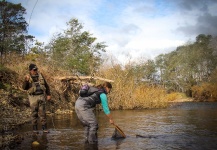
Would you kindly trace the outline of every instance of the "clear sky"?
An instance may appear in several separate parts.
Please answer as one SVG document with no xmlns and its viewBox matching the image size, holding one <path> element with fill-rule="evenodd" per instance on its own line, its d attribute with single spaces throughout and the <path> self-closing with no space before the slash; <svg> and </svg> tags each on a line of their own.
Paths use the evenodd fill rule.
<svg viewBox="0 0 217 150">
<path fill-rule="evenodd" d="M 24 8 L 26 8 L 26 20 L 29 25 L 29 34 L 35 36 L 38 41 L 48 43 L 53 35 L 66 29 L 66 22 L 73 18 L 77 18 L 83 25 L 85 30 L 93 34 L 93 36 L 97 38 L 97 42 L 105 42 L 108 47 L 106 49 L 109 55 L 113 55 L 122 63 L 131 58 L 134 60 L 144 58 L 151 59 L 160 54 L 167 53 L 176 49 L 176 47 L 184 44 L 190 41 L 195 41 L 195 37 L 200 34 L 210 34 L 216 37 L 217 33 L 217 0 L 7 0 L 10 2 L 17 3 L 21 3 Z"/>
</svg>

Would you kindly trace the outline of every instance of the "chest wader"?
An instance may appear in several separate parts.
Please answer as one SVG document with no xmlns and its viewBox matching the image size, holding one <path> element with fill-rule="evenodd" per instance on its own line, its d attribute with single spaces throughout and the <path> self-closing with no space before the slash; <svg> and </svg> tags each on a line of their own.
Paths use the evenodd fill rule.
<svg viewBox="0 0 217 150">
<path fill-rule="evenodd" d="M 85 143 L 94 144 L 96 144 L 98 141 L 97 132 L 98 128 L 98 124 L 97 120 L 93 111 L 96 105 L 101 103 L 100 96 L 101 92 L 96 92 L 91 95 L 87 97 L 82 97 L 80 96 L 77 100 L 75 104 L 75 110 L 77 115 L 79 119 L 82 123 L 84 127 L 85 141 Z M 94 89 L 89 89 L 92 90 Z M 96 90 L 98 91 L 98 89 Z"/>
<path fill-rule="evenodd" d="M 31 118 L 32 116 L 33 132 L 39 133 L 37 132 L 38 128 L 37 127 L 38 121 L 37 123 L 38 118 L 39 118 L 41 122 L 42 128 L 45 132 L 46 128 L 46 119 L 45 100 L 46 102 L 45 96 L 45 92 L 46 88 L 45 87 L 45 83 L 44 79 L 41 74 L 39 74 L 35 76 L 31 76 L 30 81 L 29 81 L 32 86 L 27 92 L 28 92 L 28 94 L 30 105 L 31 111 L 32 113 Z"/>
</svg>

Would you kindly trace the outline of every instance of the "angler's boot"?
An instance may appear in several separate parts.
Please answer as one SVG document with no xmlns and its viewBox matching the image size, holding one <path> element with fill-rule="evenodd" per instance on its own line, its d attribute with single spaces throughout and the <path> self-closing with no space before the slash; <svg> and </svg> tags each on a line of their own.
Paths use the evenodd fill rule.
<svg viewBox="0 0 217 150">
<path fill-rule="evenodd" d="M 47 129 L 47 125 L 42 125 L 43 134 L 44 133 L 49 133 L 49 131 Z"/>
<path fill-rule="evenodd" d="M 38 130 L 37 125 L 33 125 L 33 133 L 38 134 L 39 133 Z"/>
</svg>

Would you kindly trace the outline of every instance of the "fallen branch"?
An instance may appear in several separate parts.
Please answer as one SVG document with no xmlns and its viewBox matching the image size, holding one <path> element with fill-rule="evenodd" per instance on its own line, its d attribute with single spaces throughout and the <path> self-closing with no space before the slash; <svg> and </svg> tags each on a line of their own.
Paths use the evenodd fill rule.
<svg viewBox="0 0 217 150">
<path fill-rule="evenodd" d="M 90 79 L 103 81 L 110 82 L 115 82 L 112 80 L 99 77 L 85 76 L 66 76 L 64 77 L 56 77 L 54 78 L 62 81 L 66 81 L 73 80 L 76 82 L 75 80 L 92 80 Z"/>
</svg>

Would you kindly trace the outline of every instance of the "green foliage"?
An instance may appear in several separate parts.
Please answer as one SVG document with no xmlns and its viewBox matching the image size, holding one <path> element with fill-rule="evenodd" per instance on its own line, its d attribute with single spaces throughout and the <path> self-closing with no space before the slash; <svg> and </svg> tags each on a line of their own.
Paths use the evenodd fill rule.
<svg viewBox="0 0 217 150">
<path fill-rule="evenodd" d="M 38 62 L 36 61 L 43 62 L 47 62 L 47 59 L 49 59 L 49 57 L 44 46 L 44 43 L 39 42 L 36 40 L 34 44 L 29 51 L 25 56 L 26 59 L 31 61 Z"/>
<path fill-rule="evenodd" d="M 168 54 L 160 55 L 157 57 L 155 62 L 157 67 L 160 71 L 161 83 L 168 89 L 173 89 L 173 91 L 177 91 L 184 92 L 190 91 L 192 86 L 202 84 L 200 83 L 207 82 L 212 72 L 213 72 L 217 65 L 216 49 L 215 48 L 217 44 L 217 42 L 213 42 L 214 38 L 213 37 L 209 35 L 205 35 L 201 34 L 196 37 L 196 42 L 181 46 L 176 49 L 176 50 L 169 53 Z M 211 43 L 212 41 L 212 45 L 211 47 Z"/>
<path fill-rule="evenodd" d="M 146 79 L 152 81 L 153 83 L 155 79 L 154 76 L 155 72 L 156 74 L 156 69 L 155 64 L 153 60 L 149 60 L 143 65 L 145 65 L 144 68 L 144 74 Z"/>
<path fill-rule="evenodd" d="M 90 33 L 86 31 L 82 31 L 83 27 L 78 21 L 77 19 L 72 19 L 66 24 L 68 25 L 68 29 L 64 31 L 64 34 L 57 34 L 55 38 L 49 43 L 51 57 L 55 64 L 62 67 L 63 68 L 70 70 L 75 73 L 88 74 L 90 74 L 96 71 L 100 64 L 102 60 L 101 59 L 101 52 L 105 52 L 105 47 L 107 46 L 103 43 L 96 43 L 97 38 L 93 37 Z"/>
<path fill-rule="evenodd" d="M 23 16 L 25 13 L 26 9 L 20 5 L 22 4 L 15 4 L 2 0 L 4 1 L 0 1 L 0 24 L 1 22 L 0 31 L 0 47 L 1 63 L 8 61 L 6 59 L 7 54 L 11 52 L 24 53 L 26 50 L 26 46 L 28 45 L 24 42 L 28 42 L 26 41 L 33 39 L 33 36 L 27 35 L 27 24 L 24 17 Z"/>
</svg>

